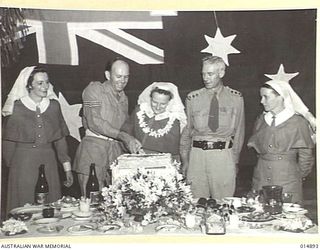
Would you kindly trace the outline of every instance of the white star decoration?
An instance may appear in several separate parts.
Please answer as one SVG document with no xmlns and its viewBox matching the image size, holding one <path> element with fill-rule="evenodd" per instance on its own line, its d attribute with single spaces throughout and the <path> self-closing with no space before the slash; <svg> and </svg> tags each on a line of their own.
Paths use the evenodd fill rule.
<svg viewBox="0 0 320 250">
<path fill-rule="evenodd" d="M 69 105 L 69 104 L 61 93 L 59 91 L 59 102 L 61 107 L 62 113 L 69 129 L 70 133 L 70 135 L 79 141 L 81 141 L 80 133 L 79 132 L 79 128 L 82 127 L 82 123 L 81 118 L 79 115 L 79 111 L 80 111 L 82 105 L 80 104 Z"/>
<path fill-rule="evenodd" d="M 228 59 L 228 54 L 236 54 L 241 52 L 239 51 L 232 46 L 231 45 L 232 42 L 236 36 L 237 35 L 232 35 L 227 37 L 223 37 L 219 28 L 218 27 L 214 38 L 204 35 L 206 40 L 208 44 L 208 47 L 200 51 L 204 52 L 212 54 L 212 55 L 221 57 L 228 66 L 229 66 Z"/>
<path fill-rule="evenodd" d="M 299 74 L 299 72 L 293 73 L 287 73 L 284 71 L 284 67 L 283 64 L 281 64 L 278 70 L 277 74 L 272 74 L 274 75 L 268 74 L 266 74 L 264 75 L 273 80 L 279 80 L 283 81 L 288 82 L 293 78 Z"/>
</svg>

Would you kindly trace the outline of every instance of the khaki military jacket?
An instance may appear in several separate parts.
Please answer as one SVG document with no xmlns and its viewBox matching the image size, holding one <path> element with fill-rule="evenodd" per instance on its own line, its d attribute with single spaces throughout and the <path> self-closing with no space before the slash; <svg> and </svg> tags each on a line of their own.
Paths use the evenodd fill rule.
<svg viewBox="0 0 320 250">
<path fill-rule="evenodd" d="M 239 157 L 244 141 L 245 126 L 244 105 L 243 97 L 241 93 L 226 86 L 222 85 L 217 89 L 217 98 L 219 102 L 219 128 L 214 132 L 208 127 L 208 121 L 211 101 L 213 94 L 211 90 L 204 88 L 189 93 L 186 99 L 186 110 L 188 123 L 181 135 L 180 152 L 182 157 L 189 155 L 193 140 L 200 140 L 215 141 L 219 140 L 224 141 L 233 140 L 233 145 L 232 149 L 235 163 L 238 163 Z"/>
</svg>

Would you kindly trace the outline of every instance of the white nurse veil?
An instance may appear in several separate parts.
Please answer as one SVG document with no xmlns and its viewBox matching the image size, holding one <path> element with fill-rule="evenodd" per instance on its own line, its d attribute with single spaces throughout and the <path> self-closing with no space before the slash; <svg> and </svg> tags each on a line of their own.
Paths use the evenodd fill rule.
<svg viewBox="0 0 320 250">
<path fill-rule="evenodd" d="M 187 118 L 185 112 L 185 108 L 180 98 L 177 86 L 172 83 L 168 82 L 154 82 L 143 90 L 143 92 L 139 95 L 138 100 L 138 104 L 140 105 L 144 103 L 146 103 L 150 106 L 150 102 L 151 96 L 150 98 L 151 91 L 155 88 L 157 88 L 168 91 L 172 93 L 173 97 L 169 102 L 167 107 L 166 110 L 168 112 L 180 121 L 180 132 L 186 126 L 187 122 Z"/>
<path fill-rule="evenodd" d="M 28 92 L 26 88 L 28 80 L 31 74 L 35 68 L 37 66 L 29 66 L 31 67 L 26 67 L 20 71 L 20 73 L 15 82 L 8 96 L 2 109 L 2 115 L 5 116 L 11 115 L 13 111 L 14 106 L 14 102 L 25 96 L 28 96 Z M 58 100 L 58 98 L 55 93 L 54 93 L 52 84 L 50 82 L 48 90 L 47 98 L 51 99 L 55 99 Z"/>
<path fill-rule="evenodd" d="M 284 99 L 284 103 L 285 107 L 294 112 L 301 115 L 309 122 L 310 126 L 313 131 L 314 135 L 312 135 L 312 136 L 315 141 L 316 122 L 316 118 L 310 113 L 308 108 L 297 94 L 292 88 L 288 82 L 279 80 L 271 80 L 264 83 L 270 86 L 280 94 Z"/>
</svg>

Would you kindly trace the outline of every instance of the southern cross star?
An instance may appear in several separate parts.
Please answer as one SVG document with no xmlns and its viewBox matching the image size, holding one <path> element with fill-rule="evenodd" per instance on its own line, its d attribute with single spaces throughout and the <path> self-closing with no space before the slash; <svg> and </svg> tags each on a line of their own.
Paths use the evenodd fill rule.
<svg viewBox="0 0 320 250">
<path fill-rule="evenodd" d="M 232 42 L 236 36 L 237 35 L 232 35 L 227 37 L 223 37 L 219 28 L 218 27 L 214 38 L 204 35 L 206 40 L 208 44 L 208 47 L 200 51 L 204 52 L 212 54 L 212 55 L 221 57 L 225 63 L 229 66 L 228 59 L 228 54 L 236 54 L 241 52 L 239 51 L 232 46 L 231 45 Z"/>
<path fill-rule="evenodd" d="M 81 104 L 77 104 L 71 105 L 67 102 L 65 98 L 62 94 L 63 93 L 59 92 L 59 101 L 64 118 L 68 127 L 70 131 L 70 135 L 79 141 L 81 141 L 79 130 L 80 127 L 82 127 L 82 123 L 81 118 L 79 115 L 79 111 L 80 111 L 82 105 Z"/>
<path fill-rule="evenodd" d="M 293 78 L 299 74 L 299 72 L 293 73 L 287 73 L 284 71 L 284 67 L 283 64 L 281 64 L 278 70 L 277 74 L 266 74 L 264 75 L 273 80 L 279 80 L 283 81 L 288 82 Z"/>
</svg>

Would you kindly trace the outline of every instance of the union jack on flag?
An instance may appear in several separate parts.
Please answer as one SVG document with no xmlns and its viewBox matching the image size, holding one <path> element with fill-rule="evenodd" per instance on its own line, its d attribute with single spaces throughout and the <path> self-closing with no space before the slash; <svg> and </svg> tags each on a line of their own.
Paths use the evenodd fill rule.
<svg viewBox="0 0 320 250">
<path fill-rule="evenodd" d="M 46 64 L 56 64 L 79 65 L 79 57 L 76 36 L 81 37 L 98 44 L 140 64 L 162 64 L 164 61 L 164 50 L 127 32 L 124 30 L 133 29 L 163 29 L 162 16 L 169 15 L 176 15 L 176 12 L 160 13 L 144 11 L 96 11 L 66 10 L 28 10 L 25 16 L 28 27 L 28 34 L 36 33 L 37 49 L 38 49 L 39 63 Z"/>
</svg>

